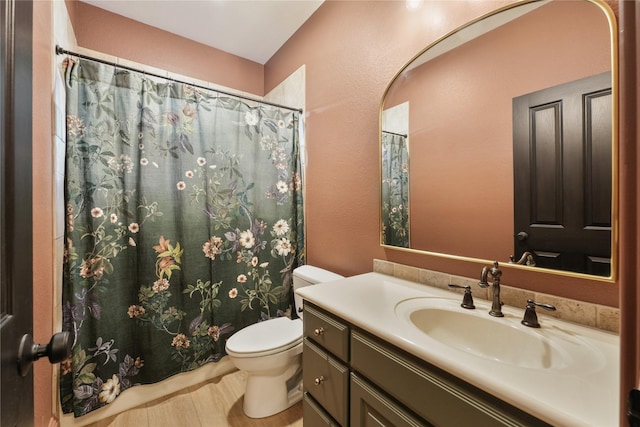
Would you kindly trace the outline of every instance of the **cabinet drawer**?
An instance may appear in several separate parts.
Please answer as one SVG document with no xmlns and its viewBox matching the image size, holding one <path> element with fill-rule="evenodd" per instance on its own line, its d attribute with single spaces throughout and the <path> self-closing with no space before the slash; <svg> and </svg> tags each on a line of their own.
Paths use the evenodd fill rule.
<svg viewBox="0 0 640 427">
<path fill-rule="evenodd" d="M 314 341 L 343 361 L 347 363 L 349 352 L 349 327 L 334 317 L 312 305 L 305 301 L 304 306 L 304 336 L 311 338 Z"/>
<path fill-rule="evenodd" d="M 392 427 L 433 427 L 419 420 L 399 406 L 393 401 L 357 375 L 353 373 L 351 374 L 350 393 L 351 397 L 350 422 L 351 427 L 371 426 Z"/>
<path fill-rule="evenodd" d="M 305 338 L 303 346 L 303 382 L 305 390 L 342 426 L 347 426 L 348 414 L 348 396 L 349 370 L 345 365 L 324 351 L 308 339 Z"/>
<path fill-rule="evenodd" d="M 303 413 L 304 427 L 339 427 L 313 399 L 308 393 L 305 393 L 303 397 Z"/>
<path fill-rule="evenodd" d="M 419 416 L 436 426 L 472 426 L 477 427 L 512 426 L 547 426 L 549 425 L 524 412 L 431 365 L 385 344 L 366 334 L 355 331 L 351 332 L 351 365 L 354 370 L 360 373 Z"/>
</svg>

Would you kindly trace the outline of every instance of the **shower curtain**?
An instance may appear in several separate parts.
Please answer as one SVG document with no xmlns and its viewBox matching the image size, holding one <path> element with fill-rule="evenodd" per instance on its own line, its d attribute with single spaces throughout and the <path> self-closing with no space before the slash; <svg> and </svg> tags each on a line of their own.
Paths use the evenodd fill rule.
<svg viewBox="0 0 640 427">
<path fill-rule="evenodd" d="M 61 365 L 61 402 L 64 411 L 80 416 L 111 402 L 123 391 L 135 385 L 152 383 L 221 359 L 227 337 L 245 326 L 272 317 L 291 315 L 293 268 L 303 263 L 304 248 L 301 177 L 298 133 L 299 113 L 268 105 L 251 106 L 239 99 L 172 81 L 166 81 L 93 61 L 67 58 L 64 62 L 67 103 L 67 141 L 65 187 L 66 216 L 63 291 L 63 329 L 72 332 L 73 355 Z"/>
<path fill-rule="evenodd" d="M 408 146 L 406 136 L 389 132 L 383 131 L 381 144 L 382 148 L 382 223 L 381 227 L 383 244 L 401 247 L 409 247 L 409 194 L 408 171 Z"/>
</svg>

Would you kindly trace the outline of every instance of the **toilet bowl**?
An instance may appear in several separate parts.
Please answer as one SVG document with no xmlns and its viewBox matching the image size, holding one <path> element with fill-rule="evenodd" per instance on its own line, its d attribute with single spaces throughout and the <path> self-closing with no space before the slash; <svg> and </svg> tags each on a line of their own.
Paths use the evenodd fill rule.
<svg viewBox="0 0 640 427">
<path fill-rule="evenodd" d="M 250 418 L 261 418 L 273 415 L 286 409 L 302 399 L 302 346 L 303 326 L 301 317 L 302 299 L 295 296 L 295 306 L 299 307 L 296 311 L 300 318 L 292 319 L 285 317 L 271 319 L 248 326 L 231 336 L 226 343 L 226 352 L 235 366 L 247 373 L 247 381 L 242 411 Z M 301 266 L 293 271 L 293 290 L 306 286 L 340 279 L 344 277 L 312 266 Z"/>
</svg>

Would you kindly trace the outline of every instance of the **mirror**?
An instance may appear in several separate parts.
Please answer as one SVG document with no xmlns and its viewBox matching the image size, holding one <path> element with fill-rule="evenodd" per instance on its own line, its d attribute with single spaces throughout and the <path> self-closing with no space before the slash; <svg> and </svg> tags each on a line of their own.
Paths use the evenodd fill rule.
<svg viewBox="0 0 640 427">
<path fill-rule="evenodd" d="M 595 1 L 542 0 L 516 3 L 458 29 L 424 49 L 394 77 L 383 97 L 380 114 L 381 182 L 381 244 L 386 247 L 407 249 L 437 255 L 485 262 L 495 260 L 505 265 L 511 260 L 529 268 L 611 281 L 615 280 L 616 191 L 616 103 L 615 18 L 608 5 Z M 409 162 L 389 155 L 394 139 L 403 139 Z"/>
</svg>

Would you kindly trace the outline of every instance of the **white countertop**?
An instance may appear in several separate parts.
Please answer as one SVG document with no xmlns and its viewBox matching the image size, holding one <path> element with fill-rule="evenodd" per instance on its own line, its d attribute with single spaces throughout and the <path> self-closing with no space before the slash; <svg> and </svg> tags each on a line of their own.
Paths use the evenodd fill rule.
<svg viewBox="0 0 640 427">
<path fill-rule="evenodd" d="M 331 282 L 302 288 L 296 293 L 316 305 L 402 349 L 553 425 L 560 426 L 584 426 L 615 427 L 619 425 L 619 337 L 615 334 L 567 322 L 538 313 L 542 327 L 534 331 L 552 338 L 554 333 L 574 336 L 598 352 L 598 362 L 587 369 L 545 370 L 524 368 L 483 358 L 436 343 L 396 313 L 396 307 L 401 301 L 423 297 L 453 298 L 461 302 L 463 295 L 377 273 L 367 273 Z M 502 307 L 506 317 L 496 320 L 514 323 L 523 328 L 532 329 L 519 324 L 524 312 L 525 300 L 522 309 Z M 476 308 L 474 315 L 480 315 L 491 303 L 475 298 Z"/>
</svg>

